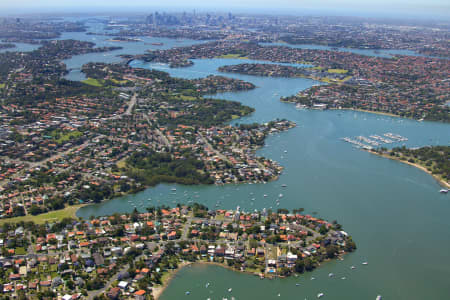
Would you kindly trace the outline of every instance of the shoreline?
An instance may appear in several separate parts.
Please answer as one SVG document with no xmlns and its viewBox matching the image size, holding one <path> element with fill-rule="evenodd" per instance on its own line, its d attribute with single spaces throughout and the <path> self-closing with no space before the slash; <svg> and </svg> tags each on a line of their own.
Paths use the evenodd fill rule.
<svg viewBox="0 0 450 300">
<path fill-rule="evenodd" d="M 354 108 L 344 108 L 340 109 L 329 109 L 332 110 L 342 110 L 353 111 L 369 113 L 381 115 L 393 117 L 399 118 L 403 118 L 413 120 L 418 120 L 411 118 L 403 117 L 399 115 L 396 115 L 391 113 L 378 111 L 367 110 Z"/>
<path fill-rule="evenodd" d="M 175 276 L 180 270 L 186 267 L 198 264 L 199 265 L 212 265 L 224 268 L 231 271 L 239 273 L 248 275 L 259 276 L 259 273 L 238 270 L 223 263 L 199 260 L 194 262 L 185 261 L 178 265 L 178 269 L 171 271 L 165 282 L 155 288 L 152 289 L 152 295 L 155 300 L 159 299 L 163 293 L 168 287 Z M 291 277 L 289 276 L 275 276 L 265 273 L 263 279 L 273 279 L 277 277 L 282 278 Z M 321 267 L 320 263 L 317 267 Z M 309 273 L 308 271 L 304 273 Z M 330 260 L 325 260 L 328 261 Z"/>
<path fill-rule="evenodd" d="M 188 266 L 193 264 L 192 262 L 184 261 L 178 265 L 177 269 L 173 270 L 174 271 L 169 271 L 169 274 L 166 280 L 156 287 L 152 287 L 152 295 L 155 300 L 158 300 L 162 294 L 166 289 L 177 273 L 182 269 Z"/>
<path fill-rule="evenodd" d="M 396 157 L 392 157 L 389 155 L 383 154 L 368 150 L 362 150 L 378 156 L 381 157 L 396 161 L 415 167 L 432 176 L 441 186 L 445 188 L 450 189 L 450 183 L 446 181 L 438 176 L 433 174 L 425 167 L 419 164 L 413 163 L 406 161 L 400 159 Z"/>
<path fill-rule="evenodd" d="M 155 300 L 159 299 L 163 293 L 168 287 L 175 276 L 180 270 L 186 267 L 191 266 L 196 264 L 203 265 L 213 265 L 227 269 L 231 271 L 232 271 L 244 274 L 257 276 L 259 275 L 253 272 L 243 271 L 242 271 L 235 269 L 224 264 L 223 263 L 215 262 L 202 261 L 200 260 L 201 261 L 189 262 L 185 261 L 178 265 L 178 268 L 170 273 L 165 282 L 162 282 L 162 284 L 156 287 L 152 288 L 152 296 L 153 296 Z M 264 277 L 267 278 L 272 278 L 270 277 Z"/>
</svg>

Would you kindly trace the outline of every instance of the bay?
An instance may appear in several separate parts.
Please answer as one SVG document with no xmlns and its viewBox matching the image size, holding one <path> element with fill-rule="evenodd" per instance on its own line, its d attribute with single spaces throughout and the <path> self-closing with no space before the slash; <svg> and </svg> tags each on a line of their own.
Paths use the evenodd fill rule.
<svg viewBox="0 0 450 300">
<path fill-rule="evenodd" d="M 327 263 L 311 274 L 283 280 L 261 281 L 252 276 L 241 274 L 211 266 L 195 266 L 181 271 L 163 294 L 161 299 L 178 299 L 188 290 L 193 291 L 196 285 L 204 286 L 195 290 L 195 299 L 204 298 L 221 299 L 224 293 L 211 296 L 203 284 L 214 278 L 231 286 L 236 299 L 276 299 L 310 298 L 323 291 L 328 299 L 374 299 L 380 293 L 384 299 L 445 299 L 450 293 L 450 246 L 448 213 L 450 209 L 449 197 L 438 192 L 440 187 L 432 177 L 413 167 L 372 155 L 353 148 L 339 139 L 343 137 L 393 132 L 409 138 L 404 144 L 409 147 L 450 144 L 449 125 L 435 122 L 423 122 L 362 112 L 296 110 L 294 105 L 280 102 L 278 97 L 290 95 L 318 83 L 312 80 L 259 77 L 233 74 L 221 74 L 253 82 L 258 88 L 250 91 L 219 94 L 213 97 L 239 101 L 257 109 L 252 115 L 235 121 L 239 123 L 263 122 L 283 117 L 297 122 L 298 126 L 292 130 L 268 137 L 266 145 L 258 153 L 280 162 L 286 168 L 279 180 L 265 184 L 252 184 L 217 186 L 182 186 L 162 184 L 134 195 L 130 195 L 80 209 L 77 216 L 103 215 L 119 212 L 131 211 L 135 206 L 143 212 L 145 206 L 194 202 L 204 203 L 210 207 L 233 209 L 238 205 L 245 210 L 276 208 L 275 201 L 279 193 L 284 193 L 280 207 L 291 208 L 303 207 L 308 213 L 315 213 L 328 220 L 338 220 L 353 237 L 359 250 L 347 256 L 344 261 Z M 196 78 L 218 73 L 217 67 L 243 60 L 227 59 L 194 60 L 194 66 L 173 70 L 165 65 L 133 62 L 133 66 L 161 69 L 177 77 Z M 337 275 L 333 282 L 327 275 L 330 271 Z M 295 286 L 298 279 L 302 282 L 301 289 Z M 353 264 L 358 268 L 353 271 L 349 269 Z M 369 266 L 360 265 L 367 259 Z M 176 193 L 170 192 L 173 187 L 177 189 Z M 310 281 L 311 275 L 318 279 Z"/>
<path fill-rule="evenodd" d="M 258 154 L 278 161 L 286 168 L 279 180 L 265 184 L 252 184 L 217 186 L 185 186 L 162 184 L 134 195 L 130 195 L 80 209 L 77 216 L 87 218 L 92 215 L 104 215 L 131 211 L 135 206 L 143 212 L 147 206 L 195 202 L 203 203 L 212 208 L 216 207 L 232 209 L 238 205 L 246 211 L 274 207 L 278 193 L 284 193 L 280 207 L 291 208 L 303 207 L 309 213 L 315 213 L 329 220 L 338 220 L 353 237 L 359 248 L 342 261 L 328 262 L 312 273 L 285 279 L 261 280 L 254 276 L 239 273 L 215 266 L 197 265 L 183 269 L 178 273 L 162 296 L 161 300 L 178 299 L 185 297 L 185 291 L 191 291 L 190 298 L 219 299 L 233 296 L 237 299 L 310 299 L 322 291 L 327 299 L 374 299 L 380 293 L 384 299 L 446 299 L 450 293 L 450 225 L 447 217 L 450 210 L 449 196 L 438 193 L 440 187 L 432 177 L 413 167 L 375 156 L 353 148 L 339 139 L 343 137 L 393 132 L 409 138 L 405 145 L 411 147 L 427 145 L 450 145 L 449 125 L 432 122 L 423 122 L 354 111 L 324 111 L 296 110 L 294 105 L 278 101 L 281 96 L 287 96 L 320 83 L 307 79 L 272 78 L 219 73 L 216 69 L 222 65 L 241 63 L 250 61 L 227 59 L 195 60 L 194 67 L 172 69 L 162 64 L 146 64 L 135 60 L 131 66 L 153 68 L 168 71 L 171 75 L 186 78 L 196 78 L 214 74 L 243 79 L 253 83 L 258 87 L 250 91 L 218 94 L 212 97 L 238 101 L 257 109 L 252 115 L 239 119 L 235 123 L 265 122 L 277 118 L 284 118 L 298 122 L 298 126 L 286 132 L 270 136 Z M 69 65 L 76 69 L 90 61 L 117 62 L 117 54 L 141 53 L 152 46 L 141 43 L 117 43 L 106 41 L 110 37 L 69 33 L 61 38 L 79 38 L 93 41 L 98 45 L 127 45 L 125 49 L 111 55 L 107 53 L 74 57 Z M 167 41 L 164 46 L 173 47 L 183 43 Z M 83 80 L 72 71 L 68 78 Z M 360 262 L 368 260 L 369 266 L 362 266 Z M 326 275 L 331 272 L 337 275 L 331 279 Z M 210 288 L 205 288 L 206 282 L 211 282 Z M 170 190 L 174 187 L 178 190 L 174 193 Z M 358 267 L 352 272 L 351 265 Z M 231 287 L 232 293 L 226 291 Z"/>
</svg>

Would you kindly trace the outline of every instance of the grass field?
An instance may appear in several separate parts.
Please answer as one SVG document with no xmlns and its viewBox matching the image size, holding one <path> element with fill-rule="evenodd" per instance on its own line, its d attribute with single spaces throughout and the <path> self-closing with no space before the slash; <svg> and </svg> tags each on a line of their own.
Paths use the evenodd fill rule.
<svg viewBox="0 0 450 300">
<path fill-rule="evenodd" d="M 61 135 L 54 141 L 59 144 L 67 142 L 75 138 L 81 137 L 83 134 L 82 132 L 78 131 L 70 131 L 72 132 L 68 132 Z"/>
<path fill-rule="evenodd" d="M 327 72 L 330 73 L 340 74 L 344 74 L 348 73 L 348 70 L 342 69 L 328 69 Z"/>
<path fill-rule="evenodd" d="M 4 88 L 5 86 L 5 84 L 4 83 L 0 83 L 0 88 Z"/>
<path fill-rule="evenodd" d="M 75 214 L 78 209 L 85 205 L 83 204 L 79 205 L 69 206 L 63 209 L 50 212 L 34 216 L 30 215 L 19 217 L 3 219 L 0 219 L 0 225 L 7 223 L 13 223 L 22 221 L 27 222 L 31 221 L 37 224 L 42 224 L 46 222 L 57 221 L 61 220 L 65 218 L 76 218 Z"/>
<path fill-rule="evenodd" d="M 103 85 L 99 80 L 91 78 L 89 78 L 83 81 L 82 82 L 89 85 L 98 87 L 102 87 Z"/>
<path fill-rule="evenodd" d="M 232 59 L 230 58 L 244 59 L 248 59 L 248 57 L 244 56 L 243 56 L 240 54 L 227 54 L 219 56 L 215 57 L 217 58 L 228 58 Z"/>
</svg>

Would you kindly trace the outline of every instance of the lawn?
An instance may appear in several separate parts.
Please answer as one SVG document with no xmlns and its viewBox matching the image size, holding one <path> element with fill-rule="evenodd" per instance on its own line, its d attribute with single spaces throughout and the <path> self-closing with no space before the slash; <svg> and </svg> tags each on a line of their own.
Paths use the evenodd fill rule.
<svg viewBox="0 0 450 300">
<path fill-rule="evenodd" d="M 24 247 L 19 247 L 15 249 L 15 255 L 26 255 L 27 253 L 27 252 Z"/>
<path fill-rule="evenodd" d="M 328 69 L 327 72 L 330 73 L 340 74 L 344 74 L 348 73 L 348 70 L 342 69 Z"/>
<path fill-rule="evenodd" d="M 102 87 L 103 85 L 99 80 L 91 78 L 89 78 L 83 81 L 82 82 L 89 85 L 97 87 Z"/>
<path fill-rule="evenodd" d="M 64 133 L 59 136 L 55 141 L 59 144 L 64 143 L 71 140 L 75 138 L 78 138 L 82 136 L 83 134 L 82 132 L 78 131 L 69 131 L 71 132 Z"/>
<path fill-rule="evenodd" d="M 231 54 L 226 54 L 219 56 L 215 57 L 218 58 L 223 58 L 228 59 L 226 58 L 231 59 L 233 58 L 238 59 L 248 59 L 248 57 L 244 56 L 243 56 L 240 54 L 233 54 L 229 53 Z"/>
<path fill-rule="evenodd" d="M 42 224 L 46 222 L 57 221 L 61 220 L 65 218 L 76 218 L 76 212 L 80 207 L 84 206 L 83 204 L 79 205 L 69 206 L 61 210 L 57 210 L 42 214 L 34 216 L 30 215 L 20 217 L 1 219 L 0 221 L 0 225 L 7 223 L 13 223 L 22 221 L 27 222 L 31 221 L 37 224 Z"/>
<path fill-rule="evenodd" d="M 185 95 L 181 95 L 179 96 L 181 100 L 186 100 L 190 101 L 197 100 L 197 98 L 193 96 Z"/>
<path fill-rule="evenodd" d="M 5 83 L 0 83 L 0 88 L 4 88 L 5 87 Z"/>
</svg>

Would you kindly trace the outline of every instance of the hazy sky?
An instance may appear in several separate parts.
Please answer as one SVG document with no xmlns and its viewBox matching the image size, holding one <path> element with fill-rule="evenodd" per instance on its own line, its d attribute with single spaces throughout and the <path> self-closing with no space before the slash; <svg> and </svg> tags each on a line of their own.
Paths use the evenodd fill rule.
<svg viewBox="0 0 450 300">
<path fill-rule="evenodd" d="M 341 15 L 348 11 L 350 15 L 355 15 L 355 12 L 360 12 L 365 15 L 372 13 L 379 15 L 383 13 L 387 15 L 403 14 L 426 15 L 437 15 L 450 18 L 450 0 L 224 0 L 167 0 L 165 1 L 143 0 L 30 0 L 0 0 L 0 11 L 11 13 L 54 11 L 63 11 L 71 10 L 75 11 L 102 10 L 113 10 L 124 9 L 131 11 L 135 8 L 158 8 L 185 9 L 192 8 L 210 10 L 221 10 L 242 11 L 246 10 L 284 12 L 300 13 L 303 11 L 317 11 L 321 10 L 325 11 L 329 14 Z"/>
</svg>

